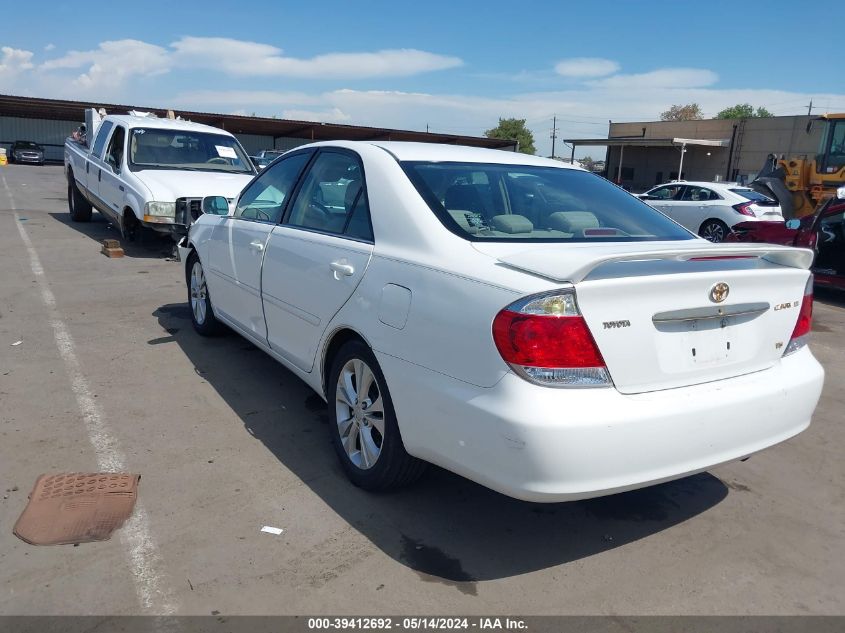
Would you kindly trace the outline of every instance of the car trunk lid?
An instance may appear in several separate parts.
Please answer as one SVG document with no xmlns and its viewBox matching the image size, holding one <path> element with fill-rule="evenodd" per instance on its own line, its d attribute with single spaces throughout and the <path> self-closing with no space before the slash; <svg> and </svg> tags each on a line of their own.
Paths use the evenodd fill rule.
<svg viewBox="0 0 845 633">
<path fill-rule="evenodd" d="M 557 281 L 574 283 L 579 307 L 604 358 L 615 387 L 622 393 L 639 393 L 715 381 L 765 369 L 777 362 L 786 348 L 797 319 L 812 258 L 812 251 L 768 245 L 703 245 L 697 240 L 686 243 L 643 243 L 570 245 L 506 254 L 498 258 L 503 264 Z"/>
</svg>

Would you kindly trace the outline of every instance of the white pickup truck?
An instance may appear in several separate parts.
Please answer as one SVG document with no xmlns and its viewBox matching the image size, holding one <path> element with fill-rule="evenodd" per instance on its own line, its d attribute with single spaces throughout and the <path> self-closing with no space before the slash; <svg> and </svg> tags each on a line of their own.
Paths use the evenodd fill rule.
<svg viewBox="0 0 845 633">
<path fill-rule="evenodd" d="M 124 115 L 103 115 L 89 109 L 86 113 L 86 141 L 75 136 L 65 142 L 65 168 L 68 184 L 68 205 L 72 221 L 83 222 L 90 220 L 94 208 L 116 225 L 127 239 L 134 240 L 143 226 L 170 235 L 177 242 L 200 213 L 202 198 L 209 195 L 221 195 L 233 199 L 255 175 L 255 168 L 237 139 L 226 131 L 200 124 L 135 112 Z"/>
</svg>

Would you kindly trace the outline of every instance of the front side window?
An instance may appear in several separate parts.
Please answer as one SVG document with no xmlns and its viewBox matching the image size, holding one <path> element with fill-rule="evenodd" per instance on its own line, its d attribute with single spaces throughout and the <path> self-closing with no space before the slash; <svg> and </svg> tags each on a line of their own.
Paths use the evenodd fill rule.
<svg viewBox="0 0 845 633">
<path fill-rule="evenodd" d="M 653 190 L 648 193 L 649 199 L 666 200 L 680 200 L 683 193 L 684 187 L 683 185 L 668 185 Z"/>
<path fill-rule="evenodd" d="M 373 239 L 362 169 L 357 158 L 347 153 L 322 152 L 313 163 L 294 202 L 287 224 L 322 232 L 348 236 L 364 240 Z"/>
<path fill-rule="evenodd" d="M 121 126 L 116 126 L 108 145 L 104 159 L 115 173 L 119 173 L 121 168 L 125 145 L 125 129 Z"/>
<path fill-rule="evenodd" d="M 280 221 L 288 199 L 302 171 L 311 156 L 308 152 L 291 156 L 275 164 L 262 173 L 256 180 L 251 183 L 241 196 L 236 207 L 234 216 L 246 219 L 276 223 Z"/>
<path fill-rule="evenodd" d="M 826 161 L 825 170 L 828 173 L 833 173 L 845 166 L 845 120 L 836 120 L 831 123 L 829 153 Z"/>
<path fill-rule="evenodd" d="M 130 168 L 136 171 L 144 169 L 168 169 L 236 173 L 254 173 L 254 168 L 250 160 L 236 139 L 227 135 L 202 132 L 148 128 L 133 128 L 130 134 L 129 162 Z"/>
<path fill-rule="evenodd" d="M 554 241 L 570 242 L 595 241 L 685 240 L 694 238 L 691 234 L 652 208 L 605 179 L 592 173 L 565 168 L 492 164 L 406 162 L 401 165 L 419 193 L 448 229 L 472 241 Z"/>
</svg>

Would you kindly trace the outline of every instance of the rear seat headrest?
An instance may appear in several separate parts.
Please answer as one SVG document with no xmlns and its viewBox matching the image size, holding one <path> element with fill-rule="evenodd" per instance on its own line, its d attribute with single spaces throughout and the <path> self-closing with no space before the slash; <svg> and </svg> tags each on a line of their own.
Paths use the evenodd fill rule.
<svg viewBox="0 0 845 633">
<path fill-rule="evenodd" d="M 562 211 L 550 214 L 548 218 L 548 227 L 554 229 L 570 233 L 576 233 L 585 229 L 592 228 L 598 228 L 600 225 L 596 217 L 592 212 L 586 211 Z"/>
<path fill-rule="evenodd" d="M 510 214 L 504 215 L 497 215 L 491 218 L 491 225 L 496 230 L 512 234 L 531 233 L 533 230 L 533 224 L 529 219 L 522 215 Z"/>
</svg>

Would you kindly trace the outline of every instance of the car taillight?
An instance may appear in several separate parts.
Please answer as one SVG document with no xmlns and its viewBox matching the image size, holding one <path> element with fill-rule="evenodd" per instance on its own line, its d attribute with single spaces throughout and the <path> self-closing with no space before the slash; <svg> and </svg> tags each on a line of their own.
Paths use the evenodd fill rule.
<svg viewBox="0 0 845 633">
<path fill-rule="evenodd" d="M 754 203 L 752 202 L 744 202 L 733 205 L 733 209 L 739 213 L 743 215 L 752 217 L 756 217 L 754 211 L 750 208 Z"/>
<path fill-rule="evenodd" d="M 806 285 L 799 312 L 797 321 L 790 340 L 783 355 L 785 356 L 795 352 L 807 345 L 812 323 L 813 295 L 813 275 L 810 275 Z"/>
<path fill-rule="evenodd" d="M 577 306 L 574 291 L 562 290 L 525 298 L 506 307 L 497 314 L 493 322 L 492 331 L 494 341 L 501 356 L 518 375 L 536 384 L 557 387 L 605 387 L 611 384 L 604 360 Z"/>
</svg>

